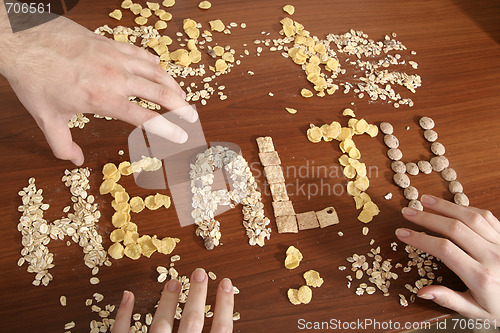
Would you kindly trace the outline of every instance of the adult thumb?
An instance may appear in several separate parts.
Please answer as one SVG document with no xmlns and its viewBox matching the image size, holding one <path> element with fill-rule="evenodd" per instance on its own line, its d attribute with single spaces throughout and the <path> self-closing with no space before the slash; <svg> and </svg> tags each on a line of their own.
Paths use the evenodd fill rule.
<svg viewBox="0 0 500 333">
<path fill-rule="evenodd" d="M 55 157 L 64 160 L 69 160 L 77 166 L 81 166 L 84 161 L 84 156 L 81 148 L 72 140 L 72 136 L 69 128 L 67 124 L 67 120 L 57 114 L 56 117 L 51 119 L 35 119 L 43 132 L 46 139 Z"/>
</svg>

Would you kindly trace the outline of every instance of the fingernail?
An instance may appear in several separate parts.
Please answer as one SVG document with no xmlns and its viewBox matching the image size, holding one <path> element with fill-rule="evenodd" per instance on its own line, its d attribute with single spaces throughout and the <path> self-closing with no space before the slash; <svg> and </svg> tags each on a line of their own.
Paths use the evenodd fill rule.
<svg viewBox="0 0 500 333">
<path fill-rule="evenodd" d="M 407 229 L 402 228 L 398 228 L 397 230 L 396 228 L 395 234 L 400 237 L 406 237 L 410 236 L 411 232 Z"/>
<path fill-rule="evenodd" d="M 129 299 L 131 295 L 131 292 L 126 290 L 124 290 L 122 298 L 121 304 L 126 304 Z"/>
<path fill-rule="evenodd" d="M 187 133 L 183 131 L 183 134 L 182 132 L 179 138 L 179 142 L 181 143 L 185 143 L 188 139 L 189 138 Z"/>
<path fill-rule="evenodd" d="M 197 268 L 194 272 L 193 275 L 193 279 L 196 281 L 200 282 L 204 281 L 206 275 L 205 270 L 201 268 Z"/>
<path fill-rule="evenodd" d="M 186 95 L 187 97 L 185 90 L 184 92 L 183 90 L 181 95 L 184 100 L 186 99 Z"/>
<path fill-rule="evenodd" d="M 160 62 L 160 57 L 159 56 L 155 56 L 156 62 L 157 63 L 159 64 Z"/>
<path fill-rule="evenodd" d="M 409 207 L 405 207 L 402 209 L 402 213 L 403 215 L 412 216 L 416 215 L 417 211 L 414 209 Z"/>
<path fill-rule="evenodd" d="M 180 290 L 180 285 L 179 281 L 175 279 L 172 279 L 167 282 L 167 290 L 173 292 L 178 292 L 179 288 Z"/>
<path fill-rule="evenodd" d="M 423 195 L 421 199 L 422 202 L 426 204 L 431 205 L 435 204 L 437 201 L 435 197 L 428 195 Z"/>
<path fill-rule="evenodd" d="M 224 291 L 229 293 L 230 292 L 234 289 L 233 288 L 231 280 L 227 278 L 224 278 L 221 283 L 221 286 Z"/>
<path fill-rule="evenodd" d="M 435 298 L 434 295 L 430 294 L 424 294 L 420 295 L 416 295 L 420 298 L 428 300 L 433 300 Z"/>
</svg>

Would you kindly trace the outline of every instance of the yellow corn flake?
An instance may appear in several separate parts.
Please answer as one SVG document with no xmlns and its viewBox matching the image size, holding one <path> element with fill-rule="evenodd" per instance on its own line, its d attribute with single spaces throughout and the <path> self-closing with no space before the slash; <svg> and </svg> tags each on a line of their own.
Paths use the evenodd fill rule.
<svg viewBox="0 0 500 333">
<path fill-rule="evenodd" d="M 310 74 L 314 74 L 319 75 L 321 71 L 320 67 L 317 64 L 309 63 L 305 66 L 305 70 L 308 75 Z"/>
<path fill-rule="evenodd" d="M 348 156 L 354 159 L 359 159 L 361 157 L 361 153 L 360 153 L 359 149 L 355 148 L 357 147 L 353 147 L 349 150 L 348 154 L 350 155 Z"/>
<path fill-rule="evenodd" d="M 198 50 L 193 50 L 189 52 L 189 58 L 192 63 L 199 63 L 201 61 L 202 57 L 202 53 Z"/>
<path fill-rule="evenodd" d="M 296 114 L 297 112 L 297 110 L 293 108 L 285 107 L 286 111 L 290 113 L 291 114 Z"/>
<path fill-rule="evenodd" d="M 356 204 L 356 209 L 360 209 L 362 208 L 364 204 L 364 200 L 359 196 L 354 196 L 355 206 Z"/>
<path fill-rule="evenodd" d="M 124 212 L 128 213 L 130 212 L 130 208 L 129 204 L 125 202 L 126 203 L 117 203 L 114 199 L 111 203 L 111 204 L 115 211 L 120 212 Z"/>
<path fill-rule="evenodd" d="M 128 43 L 128 35 L 124 34 L 115 34 L 113 37 L 115 41 L 126 43 Z"/>
<path fill-rule="evenodd" d="M 363 209 L 359 215 L 358 216 L 358 220 L 364 223 L 368 223 L 372 221 L 373 217 L 373 215 L 369 212 Z"/>
<path fill-rule="evenodd" d="M 162 44 L 167 45 L 167 46 L 172 44 L 172 39 L 168 36 L 161 36 L 158 40 L 159 43 Z"/>
<path fill-rule="evenodd" d="M 117 243 L 113 243 L 108 249 L 108 253 L 113 259 L 117 260 L 123 258 L 124 252 L 124 248 L 121 243 L 115 242 Z"/>
<path fill-rule="evenodd" d="M 227 70 L 228 66 L 226 62 L 227 61 L 221 60 L 223 59 L 218 59 L 215 64 L 215 65 L 216 72 L 220 72 L 223 73 Z"/>
<path fill-rule="evenodd" d="M 184 57 L 188 57 L 188 51 L 184 49 L 178 49 L 173 52 L 170 53 L 170 58 L 175 61 L 179 61 Z"/>
<path fill-rule="evenodd" d="M 364 204 L 370 202 L 372 202 L 371 197 L 366 193 L 364 192 L 360 194 L 360 198 L 363 199 Z"/>
<path fill-rule="evenodd" d="M 189 39 L 187 43 L 187 47 L 190 51 L 197 50 L 196 40 L 194 39 Z"/>
<path fill-rule="evenodd" d="M 136 196 L 130 199 L 130 207 L 131 211 L 135 213 L 139 213 L 145 208 L 145 204 L 143 199 L 140 197 Z"/>
<path fill-rule="evenodd" d="M 220 57 L 221 56 L 224 54 L 224 48 L 220 46 L 216 46 L 212 48 L 214 49 L 213 50 L 215 55 Z"/>
<path fill-rule="evenodd" d="M 110 194 L 114 197 L 117 195 L 115 194 L 119 192 L 123 192 L 126 190 L 119 184 L 115 184 L 114 188 L 110 191 Z"/>
<path fill-rule="evenodd" d="M 293 246 L 290 246 L 287 250 L 286 252 L 285 265 L 286 268 L 291 270 L 299 266 L 300 262 L 303 258 L 302 254 L 301 253 L 298 249 Z"/>
<path fill-rule="evenodd" d="M 125 247 L 124 252 L 125 256 L 133 260 L 136 260 L 140 258 L 141 254 L 141 247 L 140 245 L 135 243 L 136 244 L 130 244 Z"/>
<path fill-rule="evenodd" d="M 325 68 L 330 71 L 335 72 L 337 70 L 338 66 L 339 63 L 337 59 L 331 58 L 326 62 Z"/>
<path fill-rule="evenodd" d="M 366 132 L 368 130 L 369 126 L 365 119 L 360 119 L 356 124 L 355 129 L 358 133 L 362 134 Z"/>
<path fill-rule="evenodd" d="M 151 17 L 152 15 L 152 13 L 150 9 L 148 8 L 144 8 L 139 12 L 140 16 L 147 18 Z"/>
<path fill-rule="evenodd" d="M 172 14 L 168 12 L 163 12 L 159 14 L 159 18 L 162 20 L 167 22 L 171 20 L 172 18 Z"/>
<path fill-rule="evenodd" d="M 294 26 L 294 21 L 290 18 L 286 17 L 284 18 L 279 22 L 284 26 Z"/>
<path fill-rule="evenodd" d="M 210 8 L 211 8 L 211 3 L 208 1 L 201 1 L 198 6 L 200 9 L 204 9 L 206 10 Z"/>
<path fill-rule="evenodd" d="M 219 19 L 210 21 L 209 22 L 212 32 L 213 31 L 221 32 L 224 31 L 225 27 L 224 23 Z"/>
<path fill-rule="evenodd" d="M 311 124 L 311 126 L 307 131 L 307 136 L 308 140 L 314 143 L 316 143 L 320 142 L 323 136 L 321 129 Z"/>
<path fill-rule="evenodd" d="M 116 229 L 112 231 L 110 235 L 110 240 L 113 242 L 120 242 L 124 240 L 125 232 L 121 229 Z"/>
<path fill-rule="evenodd" d="M 125 246 L 127 246 L 133 244 L 137 244 L 137 241 L 139 237 L 139 234 L 135 231 L 126 231 L 123 242 Z"/>
<path fill-rule="evenodd" d="M 312 291 L 310 287 L 305 285 L 300 287 L 297 294 L 297 298 L 301 303 L 306 304 L 310 303 L 310 302 L 312 299 Z"/>
<path fill-rule="evenodd" d="M 170 7 L 174 6 L 175 2 L 175 0 L 164 0 L 162 3 L 162 5 L 168 8 L 169 7 Z"/>
<path fill-rule="evenodd" d="M 379 214 L 380 212 L 380 211 L 377 205 L 372 201 L 365 202 L 364 209 L 372 213 L 374 216 Z"/>
<path fill-rule="evenodd" d="M 235 61 L 234 56 L 233 54 L 229 52 L 225 52 L 222 56 L 222 58 L 224 61 L 233 63 Z"/>
<path fill-rule="evenodd" d="M 156 30 L 162 30 L 167 28 L 167 23 L 165 21 L 159 20 L 155 23 L 155 25 L 154 26 Z"/>
<path fill-rule="evenodd" d="M 176 245 L 179 241 L 180 240 L 176 238 L 166 237 L 161 240 L 157 239 L 157 237 L 155 234 L 151 239 L 152 242 L 158 251 L 160 253 L 168 255 L 169 254 L 174 250 Z"/>
<path fill-rule="evenodd" d="M 365 191 L 368 189 L 369 185 L 369 179 L 366 177 L 358 176 L 355 181 L 354 184 L 355 187 L 361 191 Z"/>
<path fill-rule="evenodd" d="M 119 228 L 123 226 L 128 222 L 130 221 L 130 213 L 118 211 L 114 213 L 112 217 L 112 224 L 117 228 Z"/>
<path fill-rule="evenodd" d="M 319 43 L 317 43 L 314 47 L 314 51 L 315 51 L 320 54 L 322 54 L 326 53 L 326 48 L 323 44 Z"/>
<path fill-rule="evenodd" d="M 346 108 L 345 110 L 344 108 L 342 115 L 345 116 L 356 117 L 354 111 L 352 109 L 348 108 Z"/>
<path fill-rule="evenodd" d="M 369 126 L 366 132 L 370 137 L 376 137 L 378 134 L 378 128 L 377 126 L 373 124 L 369 124 Z"/>
<path fill-rule="evenodd" d="M 293 15 L 295 11 L 295 9 L 293 5 L 287 5 L 283 6 L 283 11 L 290 15 Z"/>
<path fill-rule="evenodd" d="M 127 176 L 131 174 L 132 174 L 132 170 L 131 163 L 127 161 L 124 161 L 120 163 L 118 167 L 118 171 L 122 174 L 121 175 Z"/>
<path fill-rule="evenodd" d="M 117 185 L 116 182 L 110 179 L 105 179 L 101 184 L 99 190 L 100 194 L 103 195 L 110 193 L 114 188 Z"/>
<path fill-rule="evenodd" d="M 163 206 L 168 209 L 170 207 L 171 203 L 171 199 L 169 196 L 158 193 L 157 193 L 154 198 L 157 205 Z"/>
<path fill-rule="evenodd" d="M 344 140 L 338 145 L 343 153 L 347 153 L 353 148 L 355 148 L 355 144 L 353 140 L 349 138 L 348 138 Z"/>
<path fill-rule="evenodd" d="M 131 232 L 137 232 L 138 230 L 138 225 L 132 222 L 128 222 L 120 228 L 126 232 L 130 231 Z"/>
<path fill-rule="evenodd" d="M 124 203 L 128 202 L 129 198 L 130 198 L 128 193 L 125 191 L 121 192 L 116 192 L 114 197 L 117 204 L 118 203 Z"/>
<path fill-rule="evenodd" d="M 289 290 L 288 288 L 287 295 L 289 300 L 293 305 L 297 305 L 302 303 L 298 300 L 298 289 L 296 289 L 290 288 Z"/>
<path fill-rule="evenodd" d="M 118 169 L 114 163 L 108 163 L 104 165 L 102 171 L 105 180 L 106 179 L 110 179 L 118 170 Z"/>
<path fill-rule="evenodd" d="M 307 285 L 311 287 L 315 287 L 315 288 L 319 287 L 323 284 L 324 280 L 322 279 L 317 271 L 313 270 L 309 270 L 303 274 L 303 276 L 305 280 Z"/>
<path fill-rule="evenodd" d="M 125 9 L 129 9 L 133 3 L 131 0 L 124 0 L 121 4 L 121 8 Z"/>
<path fill-rule="evenodd" d="M 148 19 L 144 17 L 140 16 L 138 17 L 136 17 L 134 21 L 135 21 L 136 24 L 141 25 L 141 26 L 146 24 L 148 21 Z"/>
<path fill-rule="evenodd" d="M 301 90 L 301 95 L 306 98 L 309 98 L 313 96 L 313 93 L 309 90 L 305 88 L 304 88 L 302 89 Z"/>
<path fill-rule="evenodd" d="M 154 245 L 152 241 L 152 239 L 149 235 L 145 235 L 141 237 L 139 237 L 137 242 L 140 246 L 142 255 L 143 255 L 149 258 L 157 249 Z"/>
<path fill-rule="evenodd" d="M 134 13 L 132 14 L 138 15 L 142 9 L 142 6 L 139 4 L 135 3 L 131 5 L 130 5 L 129 9 Z"/>
<path fill-rule="evenodd" d="M 155 46 L 154 45 L 153 49 L 157 54 L 161 56 L 161 55 L 169 52 L 167 46 L 163 44 L 159 44 Z"/>
<path fill-rule="evenodd" d="M 359 196 L 360 196 L 361 192 L 360 190 L 355 187 L 354 182 L 355 181 L 349 181 L 347 185 L 347 190 L 348 194 L 349 194 L 354 197 Z"/>
<path fill-rule="evenodd" d="M 160 9 L 160 5 L 158 3 L 152 2 L 146 2 L 147 7 L 151 10 L 154 11 L 158 10 Z"/>
<path fill-rule="evenodd" d="M 116 9 L 108 15 L 110 16 L 110 17 L 115 19 L 117 20 L 121 20 L 123 15 L 121 11 L 122 10 Z"/>
<path fill-rule="evenodd" d="M 349 165 L 349 159 L 347 155 L 343 155 L 339 158 L 339 162 L 342 166 L 346 167 L 345 166 Z"/>
<path fill-rule="evenodd" d="M 191 38 L 197 39 L 199 37 L 200 33 L 198 28 L 194 27 L 195 28 L 189 28 L 185 29 L 185 32 L 188 37 Z"/>
<path fill-rule="evenodd" d="M 285 25 L 287 26 L 283 26 L 283 31 L 286 37 L 292 37 L 296 34 L 294 26 L 290 25 Z"/>
<path fill-rule="evenodd" d="M 151 38 L 151 40 L 150 38 L 146 44 L 146 46 L 151 47 L 149 48 L 154 48 L 156 46 L 160 44 L 158 38 Z"/>
<path fill-rule="evenodd" d="M 351 179 L 355 177 L 356 175 L 356 169 L 351 165 L 347 165 L 346 167 L 345 165 L 343 172 L 345 176 L 349 179 Z"/>
<path fill-rule="evenodd" d="M 336 140 L 341 141 L 343 141 L 347 139 L 351 139 L 352 138 L 354 134 L 354 130 L 351 128 L 346 127 L 342 127 L 340 132 L 336 139 Z"/>
<path fill-rule="evenodd" d="M 362 177 L 366 177 L 367 173 L 366 163 L 362 163 L 356 160 L 352 160 L 351 158 L 350 164 L 354 167 L 355 167 L 357 174 Z"/>
<path fill-rule="evenodd" d="M 151 210 L 156 210 L 162 206 L 158 204 L 157 204 L 155 200 L 155 196 L 151 195 L 145 198 L 147 199 L 144 200 L 146 208 L 150 209 Z"/>
</svg>

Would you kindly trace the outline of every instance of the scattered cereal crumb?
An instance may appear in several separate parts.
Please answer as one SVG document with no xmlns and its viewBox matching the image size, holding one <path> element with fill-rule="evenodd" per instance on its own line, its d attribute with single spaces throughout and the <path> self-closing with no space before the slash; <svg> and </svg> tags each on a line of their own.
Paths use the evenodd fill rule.
<svg viewBox="0 0 500 333">
<path fill-rule="evenodd" d="M 293 5 L 286 5 L 283 7 L 283 11 L 290 15 L 293 15 L 295 11 L 295 9 Z"/>
<path fill-rule="evenodd" d="M 393 197 L 392 193 L 388 192 L 390 193 L 388 193 L 383 197 L 387 200 L 388 200 L 392 199 L 392 195 Z"/>
</svg>

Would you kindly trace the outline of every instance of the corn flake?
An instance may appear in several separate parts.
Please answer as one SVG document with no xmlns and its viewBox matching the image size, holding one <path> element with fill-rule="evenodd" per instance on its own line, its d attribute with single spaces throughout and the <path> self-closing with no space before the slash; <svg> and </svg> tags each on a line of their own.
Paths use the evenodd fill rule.
<svg viewBox="0 0 500 333">
<path fill-rule="evenodd" d="M 156 30 L 162 30 L 167 28 L 167 23 L 165 21 L 159 20 L 155 23 L 155 25 L 154 26 Z"/>
<path fill-rule="evenodd" d="M 209 22 L 210 26 L 212 31 L 222 32 L 225 28 L 225 26 L 223 22 L 219 19 L 216 20 L 210 21 Z"/>
<path fill-rule="evenodd" d="M 293 108 L 285 107 L 286 111 L 290 113 L 291 114 L 296 114 L 297 112 L 297 110 Z"/>
<path fill-rule="evenodd" d="M 101 195 L 107 194 L 111 192 L 117 184 L 113 180 L 107 179 L 101 183 L 99 190 Z"/>
<path fill-rule="evenodd" d="M 114 198 L 115 198 L 115 202 L 119 204 L 122 203 L 127 203 L 129 199 L 130 198 L 128 193 L 124 191 L 120 191 L 122 192 L 116 192 Z"/>
<path fill-rule="evenodd" d="M 313 270 L 309 270 L 303 274 L 303 276 L 305 280 L 307 285 L 311 287 L 319 287 L 323 284 L 324 280 L 322 279 L 317 271 Z"/>
<path fill-rule="evenodd" d="M 159 253 L 166 254 L 170 254 L 174 249 L 176 245 L 179 241 L 180 240 L 176 238 L 166 237 L 161 240 L 157 239 L 157 235 L 154 235 L 151 239 L 152 242 L 154 246 L 155 246 Z"/>
<path fill-rule="evenodd" d="M 119 228 L 123 226 L 128 222 L 130 221 L 130 214 L 126 213 L 128 212 L 122 212 L 118 211 L 114 213 L 112 217 L 112 224 L 117 228 Z"/>
<path fill-rule="evenodd" d="M 121 4 L 121 8 L 125 9 L 129 9 L 130 7 L 133 3 L 131 0 L 124 0 Z"/>
<path fill-rule="evenodd" d="M 208 1 L 201 1 L 198 6 L 201 9 L 206 9 L 204 10 L 211 8 L 211 3 Z"/>
<path fill-rule="evenodd" d="M 139 213 L 145 208 L 145 204 L 143 199 L 140 197 L 137 196 L 130 199 L 130 207 L 131 211 L 135 213 Z"/>
<path fill-rule="evenodd" d="M 301 303 L 306 304 L 310 303 L 310 302 L 312 299 L 312 291 L 310 287 L 305 285 L 300 287 L 297 294 L 297 298 Z"/>
<path fill-rule="evenodd" d="M 136 24 L 141 25 L 141 26 L 146 24 L 148 21 L 148 19 L 144 17 L 140 16 L 138 17 L 136 17 L 134 21 L 135 21 Z"/>
<path fill-rule="evenodd" d="M 124 240 L 125 232 L 121 229 L 116 229 L 112 231 L 110 235 L 110 240 L 113 242 L 120 242 Z"/>
<path fill-rule="evenodd" d="M 174 6 L 175 2 L 175 0 L 164 0 L 162 3 L 162 5 L 168 8 L 169 7 L 170 7 Z"/>
<path fill-rule="evenodd" d="M 124 161 L 120 163 L 118 167 L 118 170 L 122 175 L 127 176 L 131 174 L 132 174 L 132 169 L 131 165 L 129 161 Z"/>
<path fill-rule="evenodd" d="M 108 15 L 110 16 L 110 17 L 115 19 L 117 20 L 121 20 L 123 15 L 121 11 L 122 10 L 116 9 Z"/>
<path fill-rule="evenodd" d="M 300 262 L 301 261 L 303 257 L 301 253 L 298 249 L 293 246 L 290 246 L 287 250 L 286 252 L 285 265 L 286 268 L 291 270 L 299 266 Z"/>
<path fill-rule="evenodd" d="M 353 110 L 349 108 L 345 108 L 347 109 L 344 109 L 342 115 L 345 116 L 356 117 L 356 116 Z"/>
<path fill-rule="evenodd" d="M 117 260 L 123 258 L 124 252 L 124 248 L 121 243 L 115 242 L 117 243 L 113 243 L 108 249 L 108 253 L 112 258 Z"/>
<path fill-rule="evenodd" d="M 293 15 L 295 11 L 295 9 L 293 5 L 286 5 L 284 6 L 283 7 L 283 11 L 287 13 L 289 15 Z"/>
<path fill-rule="evenodd" d="M 311 126 L 307 131 L 307 136 L 308 140 L 314 143 L 316 143 L 320 142 L 323 136 L 321 129 L 311 124 Z"/>
<path fill-rule="evenodd" d="M 296 289 L 290 288 L 289 290 L 288 288 L 287 295 L 289 300 L 293 305 L 297 305 L 302 303 L 298 300 L 298 289 Z"/>
<path fill-rule="evenodd" d="M 158 15 L 161 20 L 169 22 L 172 18 L 172 14 L 168 12 L 162 12 Z"/>
<path fill-rule="evenodd" d="M 149 235 L 145 235 L 137 239 L 139 240 L 136 242 L 140 245 L 142 254 L 143 255 L 149 258 L 157 249 L 154 245 L 152 241 L 152 239 Z"/>
<path fill-rule="evenodd" d="M 142 9 L 142 6 L 140 4 L 134 3 L 132 4 L 131 4 L 129 8 L 133 13 L 133 14 L 138 15 Z"/>
<path fill-rule="evenodd" d="M 141 254 L 141 247 L 139 244 L 135 243 L 134 244 L 130 244 L 125 247 L 124 252 L 125 256 L 129 257 L 131 259 L 136 260 L 140 258 Z"/>
<path fill-rule="evenodd" d="M 125 234 L 123 242 L 125 246 L 127 246 L 133 244 L 137 244 L 137 241 L 139 237 L 139 234 L 135 231 L 126 231 Z"/>
</svg>

